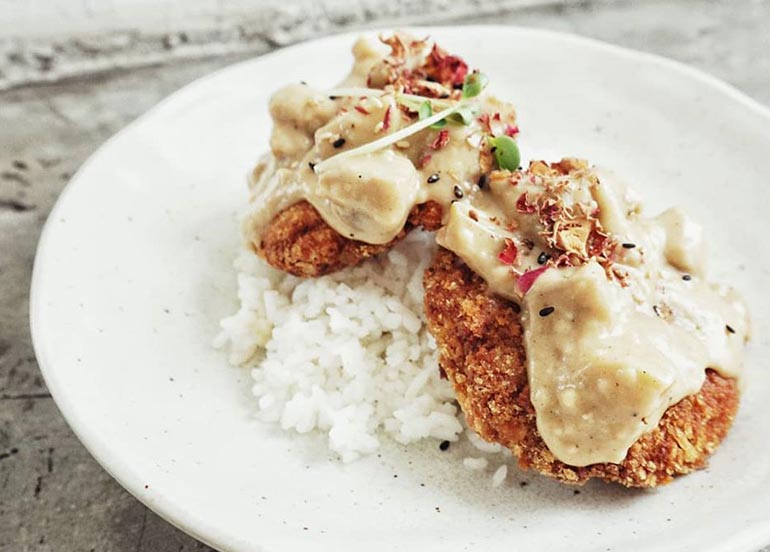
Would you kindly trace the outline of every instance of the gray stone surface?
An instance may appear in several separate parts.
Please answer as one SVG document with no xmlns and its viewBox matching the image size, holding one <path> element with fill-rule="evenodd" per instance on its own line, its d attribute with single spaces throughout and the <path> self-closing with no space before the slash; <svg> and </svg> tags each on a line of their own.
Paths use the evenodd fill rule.
<svg viewBox="0 0 770 552">
<path fill-rule="evenodd" d="M 579 4 L 582 0 L 392 0 L 259 0 L 258 5 L 248 0 L 163 0 L 143 7 L 133 0 L 134 8 L 128 11 L 129 0 L 119 0 L 94 4 L 88 11 L 103 22 L 102 28 L 65 35 L 55 29 L 44 33 L 38 27 L 35 36 L 19 35 L 11 24 L 6 34 L 0 24 L 0 90 L 25 82 L 46 82 L 116 67 L 133 68 L 171 59 L 184 59 L 228 52 L 259 52 L 321 34 L 327 34 L 360 26 L 389 26 L 393 24 L 433 24 L 502 13 L 516 9 L 562 4 Z M 54 3 L 86 3 L 90 0 L 50 0 Z M 0 0 L 0 15 L 3 2 L 25 3 L 29 0 Z M 176 8 L 183 3 L 191 7 L 187 10 Z M 148 7 L 158 15 L 148 17 Z M 624 0 L 594 0 L 609 3 Z"/>
<path fill-rule="evenodd" d="M 90 457 L 62 420 L 40 376 L 31 345 L 27 320 L 29 279 L 39 230 L 57 196 L 73 172 L 105 139 L 176 88 L 219 67 L 275 45 L 267 42 L 245 52 L 124 70 L 113 70 L 43 86 L 27 86 L 0 93 L 0 552 L 76 550 L 162 552 L 209 549 L 168 525 L 121 489 Z M 487 22 L 534 26 L 565 30 L 680 59 L 729 81 L 763 103 L 770 103 L 770 32 L 770 3 L 765 1 L 744 2 L 695 0 L 671 2 L 655 1 L 643 3 L 586 3 L 517 9 L 492 17 L 458 17 L 456 23 Z M 285 28 L 289 41 L 325 30 L 323 26 Z M 421 21 L 428 24 L 434 20 L 425 14 Z M 452 22 L 445 12 L 442 21 Z"/>
</svg>

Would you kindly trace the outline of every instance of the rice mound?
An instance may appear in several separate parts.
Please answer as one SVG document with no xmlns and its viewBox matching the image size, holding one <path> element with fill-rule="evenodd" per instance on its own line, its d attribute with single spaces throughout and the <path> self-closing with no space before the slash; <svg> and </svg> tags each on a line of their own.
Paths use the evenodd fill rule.
<svg viewBox="0 0 770 552">
<path fill-rule="evenodd" d="M 317 430 L 327 433 L 329 447 L 346 463 L 378 449 L 382 432 L 404 445 L 426 438 L 455 441 L 464 430 L 450 383 L 439 376 L 436 344 L 428 331 L 423 312 L 422 275 L 436 247 L 426 236 L 414 233 L 387 253 L 349 269 L 315 279 L 301 279 L 275 270 L 245 249 L 237 259 L 239 311 L 221 322 L 222 331 L 215 340 L 215 347 L 227 347 L 231 364 L 251 367 L 259 419 L 299 433 Z"/>
</svg>

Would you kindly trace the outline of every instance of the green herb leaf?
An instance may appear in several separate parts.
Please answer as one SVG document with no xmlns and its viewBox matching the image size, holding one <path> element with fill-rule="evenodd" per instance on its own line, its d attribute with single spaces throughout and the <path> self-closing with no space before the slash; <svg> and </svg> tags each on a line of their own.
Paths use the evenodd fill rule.
<svg viewBox="0 0 770 552">
<path fill-rule="evenodd" d="M 423 120 L 433 115 L 433 110 L 430 101 L 425 101 L 419 106 L 418 113 L 419 120 Z M 443 128 L 446 124 L 446 119 L 442 119 L 430 126 L 430 128 L 435 129 Z"/>
<path fill-rule="evenodd" d="M 433 115 L 433 110 L 431 105 L 429 101 L 425 101 L 418 107 L 418 112 L 419 120 L 425 119 Z"/>
<path fill-rule="evenodd" d="M 478 96 L 488 84 L 488 77 L 482 73 L 476 72 L 466 75 L 462 88 L 462 98 L 472 98 Z"/>
<path fill-rule="evenodd" d="M 451 121 L 460 124 L 467 125 L 471 124 L 479 111 L 479 106 L 475 105 L 464 105 L 461 107 L 454 113 L 447 118 Z"/>
<path fill-rule="evenodd" d="M 497 163 L 499 168 L 505 170 L 514 171 L 518 169 L 520 164 L 520 153 L 516 142 L 510 137 L 506 135 L 490 138 L 487 143 L 494 149 L 493 154 Z"/>
</svg>

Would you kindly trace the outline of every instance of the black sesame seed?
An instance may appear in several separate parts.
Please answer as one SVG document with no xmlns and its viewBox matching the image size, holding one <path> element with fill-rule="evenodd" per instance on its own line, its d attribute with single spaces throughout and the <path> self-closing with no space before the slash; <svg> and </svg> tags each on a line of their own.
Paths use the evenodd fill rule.
<svg viewBox="0 0 770 552">
<path fill-rule="evenodd" d="M 427 179 L 427 183 L 431 184 L 436 182 L 439 181 L 440 177 L 441 176 L 437 173 L 432 173 Z"/>
<path fill-rule="evenodd" d="M 658 317 L 662 317 L 661 311 L 659 307 L 660 306 L 655 305 L 654 304 L 653 309 L 655 313 Z"/>
<path fill-rule="evenodd" d="M 551 314 L 556 310 L 553 306 L 543 307 L 539 312 L 540 317 L 545 317 Z"/>
<path fill-rule="evenodd" d="M 450 446 L 450 442 L 446 440 L 440 443 L 439 447 L 441 451 L 446 451 Z"/>
<path fill-rule="evenodd" d="M 623 243 L 622 246 L 623 248 L 628 249 L 632 249 L 636 247 L 636 244 L 632 243 Z"/>
<path fill-rule="evenodd" d="M 481 174 L 477 182 L 477 187 L 478 185 L 479 189 L 484 189 L 487 183 L 487 175 L 485 174 Z"/>
<path fill-rule="evenodd" d="M 312 162 L 309 162 L 308 164 L 310 169 L 313 170 L 315 169 L 316 163 Z"/>
<path fill-rule="evenodd" d="M 690 281 L 692 279 L 691 275 L 687 274 L 686 274 L 682 276 L 682 279 L 685 281 Z"/>
<path fill-rule="evenodd" d="M 334 148 L 339 148 L 343 146 L 345 144 L 346 140 L 343 138 L 338 138 L 338 139 L 334 141 L 332 145 L 333 145 Z"/>
<path fill-rule="evenodd" d="M 551 257 L 551 255 L 546 253 L 547 252 L 541 252 L 538 257 L 537 261 L 539 265 L 544 265 Z"/>
<path fill-rule="evenodd" d="M 732 334 L 736 333 L 734 329 L 729 325 L 726 325 L 725 327 L 728 332 Z"/>
<path fill-rule="evenodd" d="M 463 197 L 464 195 L 462 189 L 458 186 L 454 186 L 454 196 L 458 199 L 464 198 Z"/>
</svg>

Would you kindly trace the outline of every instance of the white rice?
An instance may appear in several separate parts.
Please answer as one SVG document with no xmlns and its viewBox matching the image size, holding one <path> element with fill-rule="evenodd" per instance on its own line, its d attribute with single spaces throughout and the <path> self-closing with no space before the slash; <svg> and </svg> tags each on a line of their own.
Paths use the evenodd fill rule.
<svg viewBox="0 0 770 552">
<path fill-rule="evenodd" d="M 439 377 L 436 346 L 426 327 L 423 306 L 422 274 L 435 249 L 434 241 L 415 233 L 389 252 L 356 267 L 319 278 L 304 280 L 276 271 L 245 249 L 235 262 L 238 278 L 239 311 L 221 322 L 221 329 L 214 346 L 227 348 L 231 364 L 251 367 L 258 419 L 301 433 L 320 431 L 327 435 L 329 447 L 346 463 L 377 450 L 384 434 L 404 445 L 428 438 L 457 442 L 463 432 L 482 456 L 497 455 L 498 464 L 511 454 L 498 445 L 487 443 L 465 427 L 450 384 Z M 472 470 L 486 470 L 488 458 L 466 458 L 464 464 Z M 502 482 L 508 472 L 498 467 L 493 480 Z"/>
<path fill-rule="evenodd" d="M 497 468 L 492 477 L 492 487 L 499 487 L 503 483 L 507 476 L 507 472 L 508 470 L 507 465 L 503 464 Z"/>
</svg>

